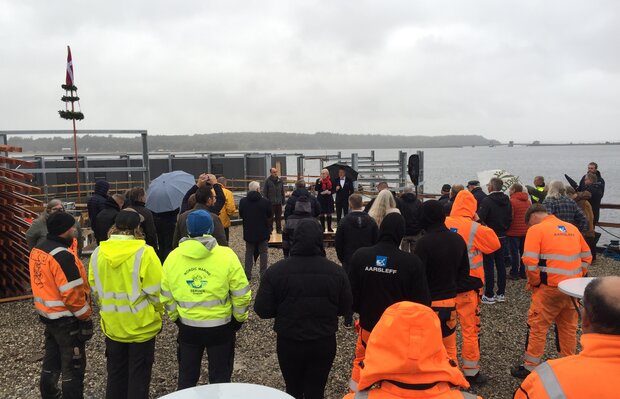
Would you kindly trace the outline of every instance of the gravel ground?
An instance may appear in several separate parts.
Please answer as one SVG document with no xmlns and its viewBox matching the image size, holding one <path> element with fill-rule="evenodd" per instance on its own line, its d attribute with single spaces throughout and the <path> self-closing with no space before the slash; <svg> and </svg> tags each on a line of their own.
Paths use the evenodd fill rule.
<svg viewBox="0 0 620 399">
<path fill-rule="evenodd" d="M 530 300 L 528 292 L 524 290 L 524 280 L 514 281 L 509 280 L 506 293 L 507 300 L 504 304 L 483 305 L 482 315 L 481 349 L 483 370 L 492 379 L 485 387 L 471 390 L 487 399 L 510 398 L 520 382 L 509 375 L 509 367 L 519 362 L 524 350 L 526 327 L 526 315 Z M 0 394 L 0 398 L 38 398 L 38 384 L 42 353 L 43 329 L 34 312 L 31 301 L 21 301 L 0 305 L 0 340 L 2 348 L 0 356 Z M 273 320 L 261 320 L 252 311 L 248 320 L 238 334 L 233 381 L 261 384 L 284 390 L 284 383 L 281 376 L 275 352 L 275 334 L 272 329 Z M 175 344 L 176 327 L 166 319 L 162 331 L 157 339 L 156 355 L 151 384 L 151 396 L 155 398 L 173 391 L 176 385 L 177 369 Z M 353 330 L 341 328 L 337 335 L 338 350 L 326 390 L 326 398 L 341 398 L 346 392 L 353 357 L 356 336 Z M 87 345 L 87 356 L 88 362 L 85 380 L 85 397 L 90 398 L 104 398 L 106 374 L 103 333 L 98 328 L 95 335 Z M 601 257 L 591 269 L 593 276 L 620 275 L 620 263 Z M 231 227 L 231 245 L 242 260 L 244 247 L 241 237 L 241 227 Z M 282 259 L 281 250 L 269 249 L 270 264 Z M 546 354 L 550 357 L 557 356 L 550 334 Z M 206 383 L 206 355 L 200 384 Z M 334 249 L 328 249 L 328 257 L 337 262 Z M 256 276 L 251 285 L 255 294 L 258 282 Z"/>
</svg>

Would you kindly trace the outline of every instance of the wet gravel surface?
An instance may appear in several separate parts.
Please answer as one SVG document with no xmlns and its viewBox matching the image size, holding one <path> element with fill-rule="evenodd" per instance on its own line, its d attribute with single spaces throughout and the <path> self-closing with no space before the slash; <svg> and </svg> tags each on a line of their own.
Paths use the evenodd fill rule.
<svg viewBox="0 0 620 399">
<path fill-rule="evenodd" d="M 530 298 L 529 294 L 524 288 L 525 280 L 509 281 L 506 292 L 506 303 L 483 306 L 481 339 L 482 369 L 491 379 L 486 386 L 470 390 L 488 399 L 510 398 L 520 382 L 509 375 L 509 368 L 519 362 L 523 353 L 526 330 L 526 316 Z M 38 385 L 43 349 L 43 329 L 34 312 L 31 301 L 21 301 L 0 305 L 0 398 L 39 398 Z M 235 365 L 233 381 L 260 384 L 284 390 L 284 383 L 280 373 L 275 350 L 276 343 L 271 320 L 261 320 L 251 311 L 249 319 L 237 335 Z M 176 326 L 165 319 L 163 329 L 157 339 L 155 360 L 151 385 L 151 396 L 155 398 L 175 390 L 177 375 L 176 350 Z M 340 398 L 346 393 L 356 338 L 354 330 L 341 328 L 337 335 L 338 349 L 326 390 L 326 398 Z M 87 345 L 87 367 L 85 381 L 85 398 L 104 398 L 106 375 L 104 335 L 98 327 L 95 335 Z M 620 275 L 620 263 L 601 257 L 591 269 L 592 276 Z M 244 246 L 241 236 L 241 227 L 231 227 L 231 246 L 243 260 Z M 546 355 L 553 358 L 557 355 L 551 333 L 548 337 Z M 281 250 L 269 249 L 269 264 L 282 258 Z M 207 360 L 205 356 L 200 384 L 207 383 L 206 374 Z M 257 290 L 258 280 L 255 269 L 255 277 L 251 283 L 253 292 Z M 328 249 L 328 257 L 337 262 L 334 249 Z"/>
</svg>

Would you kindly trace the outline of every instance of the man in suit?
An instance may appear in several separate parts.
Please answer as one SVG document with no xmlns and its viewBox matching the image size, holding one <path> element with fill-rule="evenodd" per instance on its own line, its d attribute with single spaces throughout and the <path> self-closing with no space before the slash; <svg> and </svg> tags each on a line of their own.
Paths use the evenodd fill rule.
<svg viewBox="0 0 620 399">
<path fill-rule="evenodd" d="M 342 217 L 346 216 L 348 212 L 349 206 L 348 200 L 350 195 L 354 192 L 353 182 L 351 178 L 346 176 L 346 171 L 344 168 L 340 168 L 338 172 L 338 178 L 334 180 L 333 184 L 336 194 L 336 211 L 337 223 L 339 223 Z"/>
</svg>

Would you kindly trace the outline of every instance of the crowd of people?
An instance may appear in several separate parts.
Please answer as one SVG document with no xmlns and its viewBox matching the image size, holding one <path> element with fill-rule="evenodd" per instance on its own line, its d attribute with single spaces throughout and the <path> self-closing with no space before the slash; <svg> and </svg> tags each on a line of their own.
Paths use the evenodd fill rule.
<svg viewBox="0 0 620 399">
<path fill-rule="evenodd" d="M 98 244 L 86 269 L 81 261 L 78 234 L 80 227 L 58 200 L 52 200 L 27 233 L 31 251 L 30 268 L 35 308 L 45 327 L 45 350 L 40 387 L 42 398 L 82 397 L 86 359 L 85 344 L 93 334 L 93 301 L 97 303 L 107 350 L 107 398 L 148 398 L 156 339 L 166 314 L 178 327 L 178 390 L 197 385 L 203 354 L 207 351 L 209 383 L 231 382 L 237 333 L 249 316 L 254 262 L 259 262 L 259 283 L 253 309 L 260 318 L 273 319 L 278 342 L 275 349 L 288 394 L 296 398 L 321 398 L 336 354 L 336 333 L 342 316 L 344 328 L 356 327 L 357 339 L 347 398 L 385 397 L 476 398 L 463 390 L 487 383 L 488 377 L 481 371 L 479 339 L 481 306 L 506 302 L 506 265 L 509 258 L 509 279 L 526 279 L 531 298 L 524 361 L 509 370 L 513 376 L 524 379 L 514 398 L 579 397 L 615 398 L 613 383 L 604 377 L 620 370 L 620 277 L 600 277 L 588 285 L 584 294 L 582 353 L 576 356 L 577 314 L 569 297 L 557 290 L 563 280 L 586 276 L 595 251 L 597 221 L 605 183 L 593 162 L 579 185 L 569 186 L 537 176 L 532 187 L 514 184 L 506 189 L 501 178 L 491 178 L 485 194 L 475 179 L 464 185 L 444 184 L 439 200 L 420 200 L 411 186 L 396 194 L 384 181 L 377 185 L 378 193 L 366 206 L 343 167 L 333 179 L 326 169 L 310 188 L 301 179 L 287 198 L 284 181 L 274 167 L 264 182 L 249 182 L 247 195 L 238 203 L 245 244 L 244 265 L 229 246 L 231 219 L 237 208 L 224 178 L 204 173 L 186 194 L 178 211 L 155 215 L 147 208 L 144 188 L 136 187 L 123 194 L 109 195 L 109 183 L 99 180 L 88 203 L 89 219 Z M 555 322 L 560 359 L 542 363 L 548 328 Z M 274 228 L 282 237 L 283 259 L 269 265 L 268 244 Z M 332 236 L 339 264 L 326 259 L 324 236 Z M 457 323 L 462 331 L 461 362 L 457 357 Z M 576 377 L 584 368 L 590 384 L 579 384 Z M 336 210 L 337 229 L 331 224 Z"/>
</svg>

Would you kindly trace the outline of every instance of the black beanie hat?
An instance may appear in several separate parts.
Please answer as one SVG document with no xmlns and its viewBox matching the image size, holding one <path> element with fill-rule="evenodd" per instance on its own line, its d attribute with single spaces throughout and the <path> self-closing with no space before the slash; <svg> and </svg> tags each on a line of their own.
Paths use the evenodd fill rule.
<svg viewBox="0 0 620 399">
<path fill-rule="evenodd" d="M 50 235 L 59 236 L 68 231 L 72 227 L 74 226 L 76 222 L 73 216 L 65 212 L 55 212 L 48 217 L 46 223 L 48 232 Z"/>
<path fill-rule="evenodd" d="M 445 209 L 439 201 L 435 200 L 428 200 L 423 203 L 422 208 L 422 227 L 426 228 L 432 225 L 441 224 L 445 223 Z"/>
</svg>

